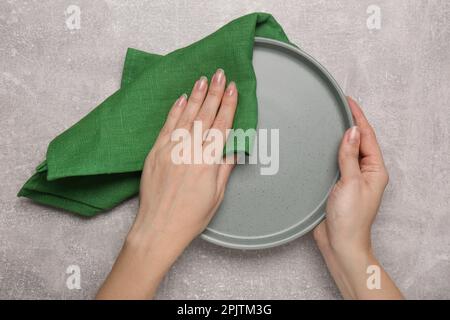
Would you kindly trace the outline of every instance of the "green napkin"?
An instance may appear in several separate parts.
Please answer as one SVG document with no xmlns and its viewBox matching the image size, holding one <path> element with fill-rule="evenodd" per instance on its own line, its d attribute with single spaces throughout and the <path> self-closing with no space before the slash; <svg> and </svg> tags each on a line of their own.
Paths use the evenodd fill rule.
<svg viewBox="0 0 450 320">
<path fill-rule="evenodd" d="M 121 88 L 103 102 L 77 123 L 50 142 L 45 160 L 38 166 L 33 176 L 27 181 L 18 194 L 40 203 L 60 208 L 85 216 L 91 216 L 111 208 L 139 192 L 140 175 L 144 161 L 156 138 L 174 101 L 184 92 L 189 92 L 193 84 L 202 74 L 210 78 L 217 68 L 224 68 L 228 79 L 236 81 L 239 92 L 239 101 L 233 127 L 245 129 L 256 128 L 257 118 L 256 80 L 252 64 L 254 36 L 267 37 L 288 43 L 288 39 L 281 27 L 271 15 L 264 13 L 253 13 L 234 20 L 212 34 L 197 42 L 163 56 L 155 55 L 132 49 L 128 49 L 123 71 Z"/>
</svg>

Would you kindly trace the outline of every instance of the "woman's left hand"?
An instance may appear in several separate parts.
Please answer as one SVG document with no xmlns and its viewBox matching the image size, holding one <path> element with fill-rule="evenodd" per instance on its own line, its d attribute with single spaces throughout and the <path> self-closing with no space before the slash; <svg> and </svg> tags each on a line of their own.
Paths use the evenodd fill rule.
<svg viewBox="0 0 450 320">
<path fill-rule="evenodd" d="M 203 156 L 203 149 L 212 143 L 216 143 L 214 147 L 216 160 L 222 160 L 222 150 L 227 138 L 227 130 L 232 127 L 238 96 L 236 85 L 232 81 L 225 90 L 226 82 L 224 71 L 218 68 L 212 79 L 209 88 L 206 77 L 201 77 L 195 84 L 188 100 L 184 94 L 175 102 L 153 147 L 146 159 L 141 179 L 139 212 L 122 250 L 109 276 L 98 293 L 97 298 L 113 299 L 118 298 L 148 298 L 153 296 L 161 279 L 190 242 L 205 229 L 223 199 L 225 188 L 234 165 L 232 161 L 202 161 L 193 163 L 194 152 L 200 152 Z M 189 134 L 192 149 L 182 150 L 183 157 L 190 152 L 186 159 L 191 159 L 186 163 L 176 164 L 181 159 L 175 159 L 177 154 L 173 149 L 180 145 L 171 138 L 175 135 L 179 137 Z M 194 121 L 200 121 L 202 126 L 200 150 L 195 150 L 195 138 Z M 221 141 L 215 141 L 211 135 L 204 134 L 209 129 L 221 134 Z"/>
</svg>

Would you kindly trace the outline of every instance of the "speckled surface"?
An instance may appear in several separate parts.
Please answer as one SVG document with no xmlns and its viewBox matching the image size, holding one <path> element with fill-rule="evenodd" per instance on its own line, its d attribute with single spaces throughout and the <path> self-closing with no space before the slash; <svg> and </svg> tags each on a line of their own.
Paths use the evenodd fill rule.
<svg viewBox="0 0 450 320">
<path fill-rule="evenodd" d="M 450 2 L 446 1 L 276 1 L 256 3 L 248 1 L 113 1 L 5 1 L 0 2 L 0 182 L 0 298 L 91 299 L 112 265 L 137 209 L 137 200 L 131 200 L 108 213 L 88 220 L 35 204 L 25 199 L 16 199 L 16 192 L 44 156 L 48 142 L 79 119 L 119 87 L 122 64 L 127 46 L 159 53 L 167 53 L 207 35 L 231 19 L 251 11 L 266 11 L 274 14 L 292 40 L 323 63 L 347 93 L 359 99 L 377 132 L 392 179 L 373 230 L 374 248 L 380 260 L 408 298 L 450 299 L 450 145 L 448 141 L 450 132 Z M 219 248 L 200 239 L 194 241 L 178 261 L 161 285 L 157 298 L 267 298 L 334 299 L 340 296 L 310 235 L 276 249 L 248 252 Z M 71 3 L 81 8 L 81 29 L 67 30 L 64 11 Z M 81 289 L 69 290 L 66 285 L 66 267 L 77 264 L 81 271 Z M 381 30 L 368 30 L 366 9 L 373 4 L 381 7 Z"/>
</svg>

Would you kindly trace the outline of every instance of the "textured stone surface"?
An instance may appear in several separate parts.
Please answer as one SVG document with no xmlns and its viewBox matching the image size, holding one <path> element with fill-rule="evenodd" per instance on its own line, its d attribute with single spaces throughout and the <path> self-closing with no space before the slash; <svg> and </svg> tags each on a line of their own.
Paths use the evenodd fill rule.
<svg viewBox="0 0 450 320">
<path fill-rule="evenodd" d="M 337 79 L 347 93 L 359 99 L 377 132 L 392 179 L 373 230 L 375 252 L 408 298 L 450 298 L 450 145 L 448 141 L 450 126 L 450 1 L 298 1 L 294 0 L 254 3 L 250 1 L 68 1 L 0 1 L 0 182 L 0 298 L 84 298 L 92 298 L 111 266 L 136 212 L 137 200 L 132 200 L 108 213 L 88 220 L 16 198 L 16 192 L 44 156 L 48 142 L 79 119 L 118 88 L 126 47 L 133 47 L 157 53 L 167 53 L 201 38 L 232 19 L 251 11 L 266 11 L 274 14 L 292 40 L 323 63 Z M 196 239 L 178 261 L 161 285 L 157 298 L 287 298 L 326 299 L 341 298 L 310 235 L 279 248 L 253 252 L 223 249 Z M 71 31 L 66 28 L 64 11 L 71 3 L 81 7 L 81 29 Z M 69 290 L 66 286 L 66 267 L 77 264 L 81 269 L 81 290 Z M 379 5 L 382 16 L 381 30 L 368 30 L 366 9 L 371 4 Z"/>
</svg>

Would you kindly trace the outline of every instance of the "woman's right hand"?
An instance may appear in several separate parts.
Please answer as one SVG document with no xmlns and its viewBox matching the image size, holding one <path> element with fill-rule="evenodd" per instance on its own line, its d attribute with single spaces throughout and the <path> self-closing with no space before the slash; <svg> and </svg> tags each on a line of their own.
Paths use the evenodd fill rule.
<svg viewBox="0 0 450 320">
<path fill-rule="evenodd" d="M 326 207 L 326 219 L 314 229 L 314 237 L 332 275 L 345 298 L 360 298 L 364 299 L 375 298 L 402 298 L 401 294 L 387 274 L 379 265 L 372 252 L 371 239 L 371 227 L 377 213 L 386 186 L 388 182 L 388 175 L 374 131 L 356 102 L 349 97 L 348 101 L 356 124 L 345 133 L 340 146 L 338 158 L 341 176 L 331 192 Z M 376 290 L 370 289 L 367 282 L 368 274 L 369 266 L 379 267 L 381 288 Z"/>
</svg>

